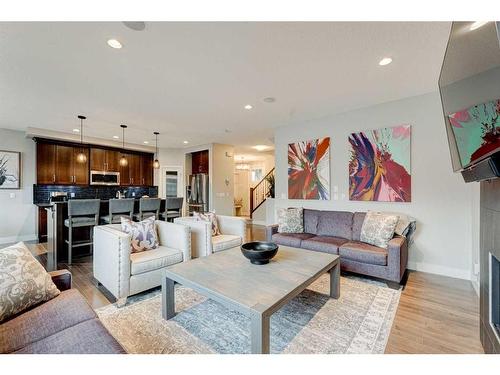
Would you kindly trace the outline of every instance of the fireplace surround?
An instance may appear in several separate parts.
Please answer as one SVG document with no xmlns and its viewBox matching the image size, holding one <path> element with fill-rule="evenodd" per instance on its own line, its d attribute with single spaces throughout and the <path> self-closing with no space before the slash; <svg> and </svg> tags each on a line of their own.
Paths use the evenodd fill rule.
<svg viewBox="0 0 500 375">
<path fill-rule="evenodd" d="M 490 324 L 493 331 L 499 343 L 500 343 L 500 261 L 494 254 L 490 253 L 490 294 L 489 292 L 490 300 Z"/>
</svg>

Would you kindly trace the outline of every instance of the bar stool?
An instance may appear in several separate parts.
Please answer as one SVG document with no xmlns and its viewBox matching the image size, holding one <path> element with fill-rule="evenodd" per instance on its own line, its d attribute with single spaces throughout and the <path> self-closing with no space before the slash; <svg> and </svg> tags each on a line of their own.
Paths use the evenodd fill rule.
<svg viewBox="0 0 500 375">
<path fill-rule="evenodd" d="M 79 199 L 77 200 L 68 200 L 68 219 L 64 220 L 64 224 L 68 229 L 68 240 L 64 240 L 68 245 L 68 264 L 71 265 L 72 261 L 72 251 L 74 247 L 90 246 L 91 250 L 93 250 L 93 227 L 98 225 L 100 204 L 100 199 Z M 91 227 L 89 240 L 85 240 L 76 242 L 73 242 L 73 228 L 78 228 L 80 227 Z"/>
<path fill-rule="evenodd" d="M 102 222 L 106 224 L 119 224 L 121 221 L 121 216 L 126 217 L 130 219 L 133 217 L 134 205 L 135 200 L 132 198 L 128 199 L 109 199 L 109 214 L 101 217 Z"/>
<path fill-rule="evenodd" d="M 134 220 L 141 221 L 146 218 L 153 216 L 158 220 L 161 201 L 161 198 L 140 198 L 139 205 L 139 213 L 134 214 Z"/>
<path fill-rule="evenodd" d="M 181 214 L 184 198 L 182 197 L 177 197 L 175 198 L 166 198 L 165 211 L 161 215 L 164 220 L 173 222 L 173 219 L 183 216 Z"/>
</svg>

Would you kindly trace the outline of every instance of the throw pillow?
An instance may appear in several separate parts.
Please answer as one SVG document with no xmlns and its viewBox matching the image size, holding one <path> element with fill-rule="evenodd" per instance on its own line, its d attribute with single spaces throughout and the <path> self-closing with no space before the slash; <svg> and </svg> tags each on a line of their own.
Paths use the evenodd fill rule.
<svg viewBox="0 0 500 375">
<path fill-rule="evenodd" d="M 37 260 L 33 256 L 25 244 L 21 242 L 17 244 L 0 250 L 0 323 L 12 316 L 40 303 L 50 300 L 60 294 L 60 292 L 52 281 L 51 277 Z"/>
<path fill-rule="evenodd" d="M 304 233 L 303 212 L 303 208 L 283 208 L 277 210 L 278 224 L 278 233 Z"/>
<path fill-rule="evenodd" d="M 395 229 L 400 216 L 371 211 L 368 211 L 365 217 L 361 230 L 360 241 L 368 243 L 383 248 L 387 248 L 389 241 L 393 238 Z"/>
<path fill-rule="evenodd" d="M 221 234 L 218 224 L 216 213 L 212 212 L 201 213 L 197 212 L 193 212 L 193 217 L 197 220 L 199 221 L 203 221 L 211 223 L 212 232 L 212 236 L 216 236 Z"/>
<path fill-rule="evenodd" d="M 134 222 L 128 218 L 121 216 L 121 228 L 123 232 L 131 235 L 131 244 L 132 248 L 130 252 L 135 253 L 157 248 L 159 244 L 158 238 L 155 226 L 155 216 L 146 219 L 140 222 Z"/>
</svg>

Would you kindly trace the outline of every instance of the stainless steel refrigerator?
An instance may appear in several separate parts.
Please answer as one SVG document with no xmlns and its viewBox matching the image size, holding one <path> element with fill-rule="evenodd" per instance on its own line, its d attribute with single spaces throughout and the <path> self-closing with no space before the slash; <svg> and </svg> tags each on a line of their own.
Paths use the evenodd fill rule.
<svg viewBox="0 0 500 375">
<path fill-rule="evenodd" d="M 209 212 L 209 178 L 208 174 L 195 174 L 189 176 L 189 184 L 187 187 L 188 206 L 190 216 L 194 212 Z"/>
</svg>

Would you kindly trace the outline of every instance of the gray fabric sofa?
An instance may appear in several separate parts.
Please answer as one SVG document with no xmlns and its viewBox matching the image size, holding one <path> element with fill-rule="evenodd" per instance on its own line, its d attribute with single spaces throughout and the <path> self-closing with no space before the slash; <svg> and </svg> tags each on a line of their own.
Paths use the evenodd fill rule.
<svg viewBox="0 0 500 375">
<path fill-rule="evenodd" d="M 267 241 L 271 241 L 281 245 L 340 255 L 342 270 L 375 277 L 389 281 L 388 285 L 392 286 L 391 282 L 400 283 L 406 271 L 408 256 L 408 243 L 405 237 L 396 235 L 389 243 L 387 249 L 374 246 L 360 241 L 361 229 L 366 212 L 325 211 L 304 209 L 304 233 L 278 233 L 278 225 L 273 225 L 266 228 Z"/>
<path fill-rule="evenodd" d="M 23 354 L 120 354 L 125 352 L 122 347 L 104 327 L 93 310 L 81 294 L 76 289 L 71 289 L 71 274 L 66 270 L 51 272 L 52 279 L 61 292 L 58 296 L 0 324 L 0 353 Z"/>
</svg>

